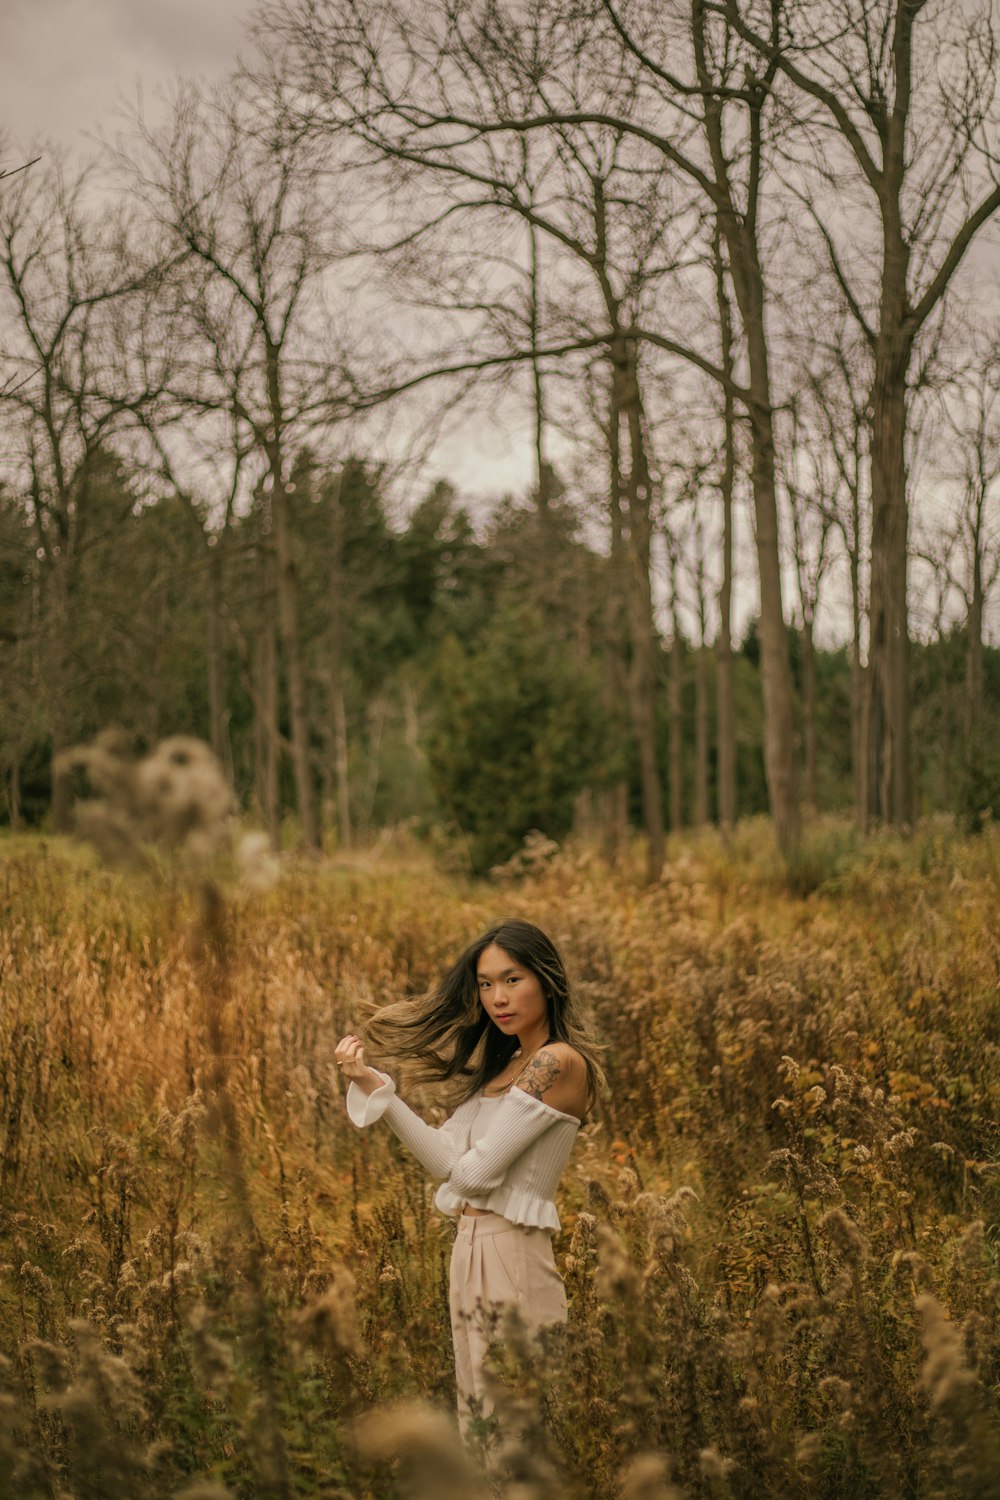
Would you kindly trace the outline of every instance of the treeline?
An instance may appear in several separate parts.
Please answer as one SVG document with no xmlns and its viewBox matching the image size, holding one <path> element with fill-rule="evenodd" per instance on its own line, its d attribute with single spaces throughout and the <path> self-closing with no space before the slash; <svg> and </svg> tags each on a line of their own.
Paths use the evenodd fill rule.
<svg viewBox="0 0 1000 1500">
<path fill-rule="evenodd" d="M 575 507 L 554 502 L 542 518 L 534 504 L 507 499 L 476 528 L 452 486 L 439 482 L 395 519 L 382 474 L 358 460 L 329 471 L 306 452 L 296 460 L 289 485 L 289 522 L 308 716 L 308 745 L 320 836 L 329 848 L 370 840 L 380 828 L 406 822 L 422 836 L 443 836 L 479 871 L 511 856 L 532 829 L 560 838 L 574 830 L 613 846 L 641 816 L 640 767 L 625 727 L 608 716 L 603 662 L 611 560 L 581 539 Z M 125 752 L 141 752 L 169 734 L 193 734 L 210 741 L 226 766 L 242 805 L 268 829 L 275 845 L 302 837 L 291 752 L 287 673 L 276 629 L 274 558 L 265 491 L 211 548 L 176 496 L 138 505 L 123 464 L 101 453 L 89 477 L 94 535 L 82 555 L 74 595 L 74 628 L 63 669 L 61 711 L 71 742 L 87 742 L 113 726 Z M 5 640 L 4 821 L 12 826 L 49 826 L 51 819 L 51 722 L 42 648 L 40 566 L 21 507 L 7 495 L 1 501 L 0 629 Z M 689 827 L 718 819 L 719 726 L 715 653 L 678 638 L 657 641 L 657 745 L 670 827 Z M 972 776 L 960 731 L 967 651 L 959 630 L 918 651 L 914 676 L 921 811 L 955 810 L 973 825 L 1000 800 L 996 762 Z M 814 652 L 817 810 L 848 811 L 852 802 L 849 653 L 844 649 Z M 737 739 L 733 747 L 740 815 L 767 812 L 758 629 L 754 622 L 734 656 Z M 789 647 L 796 690 L 796 732 L 801 749 L 806 709 L 802 633 L 790 631 Z M 1000 652 L 987 649 L 985 715 L 994 737 L 1000 729 Z"/>
<path fill-rule="evenodd" d="M 256 13 L 254 60 L 212 91 L 181 83 L 158 123 L 138 110 L 93 171 L 78 171 L 49 152 L 0 180 L 0 405 L 8 582 L 3 740 L 10 817 L 25 800 L 41 746 L 51 755 L 51 824 L 66 827 L 72 792 L 62 753 L 80 737 L 80 683 L 93 682 L 86 718 L 137 726 L 128 695 L 146 703 L 142 735 L 201 719 L 275 836 L 290 808 L 309 847 L 335 822 L 342 843 L 389 812 L 392 744 L 410 800 L 464 831 L 477 865 L 500 852 L 477 832 L 489 801 L 509 808 L 504 847 L 524 826 L 590 823 L 610 848 L 638 821 L 655 879 L 671 825 L 733 820 L 765 799 L 782 851 L 797 848 L 805 807 L 848 803 L 859 826 L 905 824 L 939 802 L 980 817 L 998 799 L 991 621 L 1000 575 L 1000 322 L 985 233 L 1000 206 L 996 19 L 988 0 L 957 8 L 891 0 L 846 8 L 829 0 L 609 1 L 432 0 L 416 16 L 408 0 L 283 0 Z M 453 499 L 441 540 L 397 473 L 344 455 L 430 451 L 447 420 L 482 421 L 497 403 L 530 434 L 535 483 L 523 518 L 501 511 L 475 533 Z M 477 582 L 442 575 L 418 608 L 404 579 L 447 553 L 464 558 Z M 527 707 L 500 728 L 476 694 L 514 680 Z M 168 648 L 201 624 L 187 674 Z M 736 640 L 748 611 L 758 622 L 741 651 Z M 522 754 L 501 777 L 500 744 Z"/>
</svg>

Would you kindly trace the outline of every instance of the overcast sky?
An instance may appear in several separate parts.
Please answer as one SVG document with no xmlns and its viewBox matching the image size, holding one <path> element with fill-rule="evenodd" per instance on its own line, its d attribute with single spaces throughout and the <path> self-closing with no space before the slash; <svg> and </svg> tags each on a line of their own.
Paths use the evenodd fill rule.
<svg viewBox="0 0 1000 1500">
<path fill-rule="evenodd" d="M 4 155 L 8 163 L 14 151 L 42 138 L 87 152 L 98 130 L 114 136 L 123 99 L 135 100 L 137 84 L 142 87 L 147 118 L 157 118 L 156 91 L 180 75 L 211 79 L 228 73 L 240 52 L 251 51 L 245 28 L 258 0 L 0 0 L 0 127 L 6 137 Z M 443 474 L 463 489 L 494 494 L 505 489 L 521 490 L 531 483 L 532 455 L 530 435 L 512 411 L 508 430 L 478 419 L 445 436 L 435 451 L 432 475 Z"/>
<path fill-rule="evenodd" d="M 253 9 L 254 0 L 0 0 L 0 97 L 5 128 L 12 139 L 23 143 L 42 135 L 67 144 L 85 144 L 85 137 L 99 126 L 114 130 L 114 115 L 123 94 L 133 98 L 138 80 L 149 95 L 179 73 L 212 76 L 227 72 L 244 43 L 244 22 Z"/>
</svg>

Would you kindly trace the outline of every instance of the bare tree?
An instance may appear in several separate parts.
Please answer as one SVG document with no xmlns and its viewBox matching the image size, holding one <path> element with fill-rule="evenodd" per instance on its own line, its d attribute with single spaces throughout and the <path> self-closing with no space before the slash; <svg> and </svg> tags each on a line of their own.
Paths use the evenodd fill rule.
<svg viewBox="0 0 1000 1500">
<path fill-rule="evenodd" d="M 682 734 L 685 655 L 689 641 L 694 659 L 694 736 L 692 766 L 694 826 L 700 827 L 712 820 L 709 685 L 711 658 L 718 648 L 714 607 L 719 601 L 720 579 L 711 561 L 722 553 L 722 574 L 725 570 L 726 512 L 718 508 L 718 475 L 725 477 L 725 442 L 721 455 L 705 438 L 713 429 L 711 405 L 703 412 L 689 389 L 684 419 L 678 415 L 674 432 L 674 456 L 665 473 L 662 486 L 661 519 L 671 635 L 668 666 L 668 690 L 670 826 L 677 829 L 682 822 L 683 754 Z"/>
<path fill-rule="evenodd" d="M 1000 375 L 1000 344 L 972 333 L 969 338 L 968 363 L 942 391 L 940 405 L 950 436 L 955 459 L 939 475 L 955 496 L 950 524 L 935 517 L 930 521 L 946 543 L 937 549 L 965 615 L 966 659 L 962 725 L 967 759 L 981 754 L 985 622 L 988 604 L 1000 576 Z"/>
<path fill-rule="evenodd" d="M 666 168 L 681 172 L 702 193 L 726 253 L 726 262 L 745 342 L 747 373 L 745 384 L 737 387 L 726 364 L 728 343 L 724 338 L 722 367 L 689 349 L 686 355 L 741 401 L 749 422 L 752 457 L 751 471 L 760 598 L 761 674 L 765 708 L 765 761 L 771 809 L 780 846 L 787 851 L 797 843 L 801 827 L 794 743 L 793 692 L 782 598 L 771 362 L 766 316 L 768 296 L 761 251 L 769 109 L 775 76 L 774 62 L 766 58 L 759 64 L 737 45 L 727 19 L 704 0 L 669 7 L 665 18 L 661 7 L 633 7 L 627 24 L 611 0 L 601 5 L 621 43 L 640 66 L 647 91 L 677 124 L 672 135 L 636 121 L 632 125 L 662 156 Z M 678 72 L 676 60 L 687 52 L 686 72 Z M 720 325 L 726 314 L 720 302 Z"/>
<path fill-rule="evenodd" d="M 143 413 L 134 457 L 147 483 L 157 494 L 168 493 L 177 498 L 194 525 L 203 550 L 207 627 L 206 654 L 209 718 L 209 738 L 213 751 L 232 774 L 226 730 L 229 715 L 225 699 L 224 645 L 227 559 L 245 467 L 255 448 L 242 426 L 236 405 L 219 412 L 204 412 L 202 392 L 197 409 L 192 413 L 182 391 L 178 395 L 179 371 L 170 371 L 170 384 L 158 402 Z M 175 322 L 168 311 L 163 320 L 175 334 L 187 321 L 183 310 L 178 310 Z M 234 387 L 239 388 L 239 371 L 234 371 Z"/>
<path fill-rule="evenodd" d="M 153 131 L 136 119 L 142 146 L 123 164 L 158 227 L 197 270 L 187 271 L 182 290 L 187 322 L 193 333 L 191 356 L 173 392 L 184 409 L 208 415 L 222 411 L 235 431 L 231 453 L 249 452 L 256 461 L 273 535 L 278 621 L 287 681 L 291 747 L 303 840 L 308 847 L 320 847 L 320 833 L 311 745 L 312 733 L 298 620 L 298 566 L 289 517 L 288 487 L 295 454 L 317 422 L 334 416 L 343 393 L 335 377 L 335 352 L 321 342 L 330 329 L 320 294 L 322 277 L 334 260 L 323 189 L 324 162 L 316 147 L 303 141 L 276 95 L 266 102 L 234 83 L 210 95 L 183 87 L 176 99 L 170 126 Z"/>
<path fill-rule="evenodd" d="M 308 105 L 307 124 L 312 130 L 348 130 L 374 148 L 392 151 L 398 159 L 425 164 L 431 157 L 442 172 L 463 172 L 470 151 L 493 160 L 517 154 L 491 143 L 556 132 L 574 148 L 587 131 L 630 141 L 654 173 L 700 194 L 720 226 L 746 337 L 750 375 L 742 387 L 686 338 L 647 325 L 623 332 L 626 350 L 630 335 L 687 360 L 732 388 L 749 415 L 754 437 L 753 477 L 762 604 L 762 671 L 767 709 L 767 768 L 776 831 L 783 847 L 792 847 L 798 835 L 790 667 L 782 612 L 769 367 L 764 318 L 766 301 L 757 238 L 764 149 L 764 118 L 775 70 L 767 64 L 744 84 L 747 55 L 714 36 L 727 25 L 713 26 L 703 4 L 694 4 L 687 19 L 688 81 L 678 85 L 600 0 L 590 11 L 541 3 L 529 15 L 442 3 L 415 18 L 408 7 L 349 0 L 298 0 L 268 13 L 269 34 L 280 37 Z M 481 90 L 474 60 L 496 47 L 497 36 L 521 65 L 515 86 Z M 640 18 L 654 28 L 652 10 Z"/>
<path fill-rule="evenodd" d="M 668 772 L 670 829 L 675 832 L 683 827 L 683 744 L 683 697 L 685 642 L 681 627 L 679 549 L 675 532 L 672 528 L 666 533 L 669 581 L 671 633 L 669 651 L 667 704 L 668 708 Z"/>
<path fill-rule="evenodd" d="M 963 748 L 962 724 L 964 696 L 961 683 L 961 653 L 955 627 L 960 607 L 956 578 L 960 575 L 960 526 L 944 526 L 937 522 L 923 531 L 916 516 L 909 544 L 917 603 L 911 614 L 914 639 L 927 645 L 937 643 L 935 668 L 922 685 L 924 691 L 915 694 L 918 725 L 922 728 L 916 761 L 917 785 L 922 783 L 928 762 L 936 763 L 937 775 L 936 798 L 944 808 L 955 807 L 957 773 L 971 762 Z"/>
<path fill-rule="evenodd" d="M 849 583 L 851 704 L 850 742 L 854 809 L 857 826 L 866 827 L 868 815 L 865 715 L 867 706 L 866 672 L 868 597 L 868 560 L 870 544 L 869 428 L 867 419 L 868 369 L 865 354 L 842 317 L 832 318 L 823 338 L 811 339 L 803 385 L 800 410 L 821 451 L 817 460 L 826 476 L 822 486 L 831 521 L 831 545 L 836 543 L 847 566 Z"/>
<path fill-rule="evenodd" d="M 719 387 L 722 403 L 723 455 L 719 484 L 723 516 L 722 535 L 722 573 L 719 591 L 720 626 L 716 646 L 717 668 L 717 768 L 719 821 L 724 831 L 732 831 L 737 814 L 736 773 L 736 726 L 732 642 L 732 612 L 734 573 L 734 506 L 737 460 L 736 406 L 733 390 L 735 366 L 735 349 L 732 313 L 721 235 L 717 227 L 713 240 L 713 250 L 720 343 L 720 368 L 724 377 Z"/>
<path fill-rule="evenodd" d="M 5 783 L 0 791 L 0 805 L 5 801 L 11 832 L 18 832 L 21 820 L 21 767 L 24 748 L 38 737 L 44 702 L 37 661 L 40 634 L 37 621 L 39 569 L 32 529 L 20 498 L 0 483 L 0 697 L 4 710 L 0 740 L 0 765 Z"/>
<path fill-rule="evenodd" d="M 161 352 L 145 341 L 141 296 L 162 269 L 140 261 L 134 227 L 126 214 L 96 203 L 91 169 L 74 170 L 56 157 L 8 180 L 0 197 L 0 314 L 3 329 L 0 359 L 0 408 L 5 412 L 7 441 L 32 527 L 40 571 L 41 661 L 53 754 L 52 821 L 57 831 L 67 828 L 70 809 L 67 775 L 58 769 L 60 755 L 73 742 L 71 695 L 77 588 L 81 556 L 124 520 L 136 499 L 125 490 L 118 515 L 95 511 L 95 475 L 101 459 L 159 393 L 163 376 Z"/>
<path fill-rule="evenodd" d="M 697 626 L 695 697 L 695 824 L 703 828 L 710 820 L 709 771 L 709 709 L 708 678 L 709 640 L 708 601 L 709 581 L 707 563 L 707 541 L 706 530 L 700 509 L 695 511 L 692 564 Z"/>
<path fill-rule="evenodd" d="M 798 594 L 802 668 L 802 708 L 806 802 L 814 813 L 819 803 L 817 765 L 816 721 L 816 666 L 815 629 L 822 586 L 831 560 L 831 542 L 839 480 L 821 432 L 810 428 L 799 402 L 792 400 L 783 474 L 791 519 L 791 552 Z"/>
<path fill-rule="evenodd" d="M 907 399 L 917 341 L 935 313 L 976 236 L 1000 206 L 996 134 L 998 121 L 995 27 L 990 3 L 958 7 L 913 0 L 776 0 L 765 32 L 756 25 L 757 8 L 746 0 L 720 0 L 708 8 L 727 21 L 767 68 L 781 75 L 809 146 L 795 161 L 803 183 L 798 196 L 815 223 L 837 285 L 871 352 L 872 578 L 867 712 L 868 810 L 872 816 L 902 824 L 911 819 L 907 586 L 909 511 L 907 491 Z M 855 213 L 835 218 L 833 207 L 847 191 L 868 210 L 859 219 Z"/>
<path fill-rule="evenodd" d="M 663 180 L 647 171 L 644 179 L 628 136 L 596 126 L 590 131 L 552 130 L 533 148 L 524 134 L 505 142 L 486 133 L 460 150 L 431 138 L 414 138 L 408 127 L 409 98 L 394 94 L 383 54 L 368 58 L 383 107 L 361 109 L 341 99 L 366 160 L 382 161 L 394 183 L 402 170 L 433 182 L 421 195 L 416 226 L 401 237 L 412 278 L 414 241 L 422 239 L 425 252 L 444 218 L 453 237 L 457 218 L 471 219 L 522 221 L 527 231 L 528 318 L 521 329 L 498 292 L 488 301 L 468 289 L 482 283 L 482 268 L 465 267 L 448 304 L 452 313 L 477 313 L 476 334 L 482 351 L 483 313 L 489 308 L 488 335 L 499 365 L 514 345 L 529 356 L 532 377 L 539 512 L 545 518 L 550 480 L 544 453 L 543 364 L 555 342 L 564 357 L 572 350 L 598 349 L 608 368 L 604 430 L 608 460 L 612 578 L 621 581 L 629 646 L 628 699 L 639 756 L 650 877 L 656 878 L 663 861 L 663 821 L 655 726 L 656 652 L 650 575 L 652 479 L 649 428 L 641 389 L 639 344 L 628 332 L 669 260 L 660 249 L 668 216 Z M 499 97 L 531 93 L 530 69 L 513 32 L 503 32 L 501 16 L 494 16 L 492 33 L 462 38 L 454 68 L 468 105 L 491 120 Z M 555 265 L 543 307 L 540 273 L 542 239 L 549 241 Z M 397 39 L 403 49 L 420 43 L 401 27 Z M 371 46 L 363 28 L 354 36 L 357 47 Z M 455 255 L 451 244 L 443 252 L 450 271 Z"/>
</svg>

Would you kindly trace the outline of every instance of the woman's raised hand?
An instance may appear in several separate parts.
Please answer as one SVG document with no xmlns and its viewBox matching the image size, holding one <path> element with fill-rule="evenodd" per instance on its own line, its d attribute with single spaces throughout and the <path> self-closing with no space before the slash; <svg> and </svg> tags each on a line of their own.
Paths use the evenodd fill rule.
<svg viewBox="0 0 1000 1500">
<path fill-rule="evenodd" d="M 364 1062 L 364 1044 L 360 1038 L 353 1034 L 348 1034 L 340 1042 L 335 1050 L 335 1060 L 337 1068 L 342 1077 L 350 1081 L 356 1082 L 365 1093 L 369 1094 L 382 1085 L 384 1080 Z"/>
</svg>

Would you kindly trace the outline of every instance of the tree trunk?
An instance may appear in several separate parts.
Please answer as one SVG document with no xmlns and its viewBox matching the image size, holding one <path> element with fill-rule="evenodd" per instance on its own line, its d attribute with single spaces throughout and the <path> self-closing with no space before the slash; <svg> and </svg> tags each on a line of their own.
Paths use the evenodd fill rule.
<svg viewBox="0 0 1000 1500">
<path fill-rule="evenodd" d="M 51 803 L 51 824 L 54 834 L 66 834 L 72 830 L 72 773 L 62 766 L 61 757 L 71 746 L 71 726 L 69 706 L 69 644 L 71 639 L 70 588 L 67 575 L 69 560 L 60 558 L 49 562 L 45 600 L 47 608 L 44 626 L 47 639 L 47 694 L 49 702 L 52 740 Z"/>
<path fill-rule="evenodd" d="M 650 571 L 651 551 L 651 487 L 638 382 L 634 340 L 616 348 L 612 401 L 615 429 L 623 416 L 629 436 L 630 468 L 623 490 L 627 502 L 628 528 L 626 596 L 631 650 L 629 685 L 633 724 L 639 756 L 643 819 L 647 842 L 647 878 L 651 883 L 659 879 L 665 856 L 664 830 L 656 728 L 656 638 L 653 618 Z M 617 479 L 621 486 L 620 466 Z"/>
<path fill-rule="evenodd" d="M 804 615 L 801 635 L 803 658 L 803 681 L 806 802 L 814 814 L 818 807 L 818 786 L 816 756 L 816 665 L 812 617 L 810 613 Z"/>
<path fill-rule="evenodd" d="M 52 774 L 51 821 L 53 833 L 64 834 L 70 832 L 72 824 L 72 807 L 71 774 L 59 764 L 61 755 L 70 748 L 70 737 L 63 709 L 54 705 L 52 712 Z"/>
<path fill-rule="evenodd" d="M 977 527 L 973 540 L 973 563 L 972 596 L 967 623 L 966 694 L 964 721 L 967 752 L 975 755 L 980 734 L 984 680 L 983 629 L 984 606 L 980 528 Z"/>
<path fill-rule="evenodd" d="M 695 821 L 697 827 L 702 828 L 709 822 L 709 731 L 708 684 L 707 608 L 703 534 L 700 522 L 696 517 L 695 539 L 698 630 L 698 643 L 695 666 Z"/>
<path fill-rule="evenodd" d="M 306 703 L 301 643 L 298 628 L 298 568 L 291 537 L 287 498 L 280 471 L 272 467 L 271 476 L 273 483 L 271 500 L 276 552 L 279 620 L 286 669 L 292 752 L 303 844 L 317 851 L 321 846 L 310 750 L 310 729 Z"/>
<path fill-rule="evenodd" d="M 536 505 L 543 536 L 543 543 L 548 542 L 549 514 L 552 485 L 552 472 L 545 458 L 545 434 L 546 420 L 542 363 L 538 356 L 540 323 L 542 314 L 541 299 L 541 262 L 537 226 L 529 223 L 529 278 L 530 288 L 529 311 L 529 330 L 532 354 L 531 360 L 536 476 Z M 549 549 L 543 545 L 543 565 L 548 560 L 544 555 Z"/>
<path fill-rule="evenodd" d="M 599 797 L 599 809 L 602 850 L 605 861 L 613 867 L 618 863 L 628 830 L 628 789 L 625 782 L 617 781 L 601 789 Z"/>
<path fill-rule="evenodd" d="M 905 463 L 906 379 L 910 348 L 904 341 L 882 336 L 877 345 L 872 400 L 872 522 L 869 667 L 867 681 L 867 817 L 897 825 L 910 823 L 912 817 L 909 733 L 909 650 L 907 600 L 908 524 Z"/>
<path fill-rule="evenodd" d="M 632 659 L 629 677 L 633 721 L 639 754 L 641 791 L 644 825 L 647 841 L 647 878 L 651 883 L 659 879 L 665 856 L 664 830 L 657 746 L 655 699 L 657 687 L 653 655 L 655 647 L 650 616 L 651 610 L 640 578 L 632 577 L 631 584 L 633 613 L 632 624 Z M 634 557 L 631 561 L 633 570 L 636 565 Z"/>
<path fill-rule="evenodd" d="M 733 510 L 736 456 L 734 399 L 731 388 L 723 386 L 723 431 L 724 455 L 720 486 L 723 511 L 723 538 L 722 577 L 719 597 L 720 630 L 716 648 L 717 674 L 717 797 L 719 821 L 724 831 L 732 831 L 736 820 L 736 743 L 732 641 L 733 541 Z M 717 228 L 713 245 L 716 280 L 716 296 L 720 328 L 721 367 L 727 378 L 732 378 L 734 366 L 732 320 L 722 255 L 721 236 Z"/>
<path fill-rule="evenodd" d="M 17 834 L 20 830 L 21 821 L 20 814 L 20 749 L 18 736 L 15 735 L 12 748 L 12 756 L 9 774 L 9 813 L 10 827 L 12 834 Z"/>
<path fill-rule="evenodd" d="M 670 827 L 673 832 L 679 831 L 683 825 L 683 703 L 684 644 L 681 634 L 676 594 L 677 560 L 672 554 L 670 564 L 672 599 L 672 638 L 669 656 L 668 702 L 669 716 L 669 730 L 668 749 Z"/>
<path fill-rule="evenodd" d="M 855 822 L 860 829 L 866 828 L 868 803 L 866 747 L 868 742 L 868 714 L 867 673 L 861 660 L 859 647 L 856 643 L 851 654 L 851 751 Z"/>
<path fill-rule="evenodd" d="M 605 717 L 612 735 L 624 739 L 628 732 L 628 704 L 623 690 L 628 673 L 628 660 L 625 648 L 625 542 L 621 498 L 621 437 L 615 405 L 612 398 L 607 429 L 607 451 L 609 458 L 610 557 L 607 561 L 604 603 L 604 672 L 601 693 Z M 606 860 L 612 865 L 617 861 L 628 827 L 628 785 L 621 778 L 600 788 L 601 842 Z"/>
<path fill-rule="evenodd" d="M 342 681 L 339 670 L 331 683 L 331 707 L 338 835 L 339 848 L 350 849 L 352 840 L 349 781 L 347 725 Z"/>
<path fill-rule="evenodd" d="M 263 325 L 267 389 L 271 427 L 265 446 L 268 462 L 271 493 L 271 514 L 276 556 L 279 628 L 284 652 L 293 761 L 303 845 L 307 848 L 320 850 L 321 839 L 310 747 L 310 725 L 306 702 L 303 660 L 298 619 L 298 567 L 292 535 L 288 496 L 284 478 L 283 445 L 283 406 L 281 394 L 280 347 L 274 340 Z"/>
<path fill-rule="evenodd" d="M 717 781 L 718 812 L 720 824 L 724 832 L 731 832 L 735 825 L 737 809 L 736 790 L 736 742 L 733 673 L 733 660 L 727 610 L 726 614 L 727 624 L 722 626 L 716 648 L 717 670 Z"/>
<path fill-rule="evenodd" d="M 272 848 L 276 851 L 280 850 L 282 816 L 281 793 L 281 759 L 278 710 L 279 688 L 278 653 L 273 625 L 269 622 L 265 630 L 264 651 L 265 722 L 267 735 L 265 790 L 265 806 L 268 831 Z"/>
<path fill-rule="evenodd" d="M 952 700 L 953 696 L 950 666 L 949 662 L 941 692 L 940 762 L 939 794 L 943 808 L 948 809 L 953 808 L 953 780 L 952 776 L 953 726 Z"/>
<path fill-rule="evenodd" d="M 915 332 L 909 300 L 910 247 L 901 207 L 907 168 L 907 118 L 911 98 L 913 26 L 920 6 L 900 0 L 892 40 L 894 98 L 883 139 L 883 160 L 879 190 L 882 230 L 882 259 L 878 330 L 874 351 L 874 371 L 871 395 L 872 526 L 867 727 L 868 816 L 900 826 L 912 820 L 909 719 L 908 554 L 908 513 L 905 458 L 907 379 Z"/>
<path fill-rule="evenodd" d="M 848 547 L 850 571 L 852 622 L 852 640 L 850 669 L 851 760 L 855 821 L 859 828 L 864 829 L 867 822 L 867 765 L 866 756 L 867 734 L 867 707 L 866 674 L 862 656 L 862 616 L 860 586 L 860 504 L 856 489 L 852 496 L 853 514 L 853 543 Z"/>
<path fill-rule="evenodd" d="M 622 337 L 620 320 L 621 302 L 613 287 L 606 260 L 607 226 L 603 179 L 593 181 L 596 240 L 601 249 L 592 266 L 601 288 L 610 331 L 611 376 L 609 398 L 608 442 L 613 539 L 616 518 L 624 546 L 621 550 L 630 654 L 628 697 L 634 736 L 639 757 L 642 810 L 647 844 L 647 878 L 651 883 L 659 879 L 665 856 L 665 836 L 657 743 L 657 638 L 654 621 L 651 588 L 652 488 L 644 417 L 639 384 L 636 341 Z M 629 469 L 626 477 L 622 462 L 622 427 L 628 435 Z"/>
<path fill-rule="evenodd" d="M 800 837 L 800 813 L 796 769 L 792 678 L 783 610 L 773 420 L 765 314 L 766 292 L 759 260 L 756 187 L 743 209 L 738 208 L 731 186 L 730 167 L 723 135 L 722 105 L 714 89 L 706 36 L 706 8 L 703 0 L 691 0 L 692 35 L 699 80 L 705 89 L 704 124 L 716 187 L 717 232 L 725 242 L 733 287 L 745 335 L 749 375 L 749 412 L 752 449 L 752 479 L 760 600 L 760 658 L 764 713 L 765 766 L 770 808 L 779 847 L 786 854 L 794 849 Z M 760 145 L 760 115 L 765 94 L 761 91 L 751 117 L 751 142 Z"/>
<path fill-rule="evenodd" d="M 751 349 L 752 391 L 756 386 L 751 426 L 752 452 L 752 478 L 756 523 L 756 544 L 760 591 L 760 656 L 764 714 L 765 766 L 770 806 L 779 847 L 786 855 L 796 847 L 800 836 L 800 814 L 796 770 L 792 679 L 782 599 L 774 448 L 766 354 L 762 326 L 747 339 Z"/>
<path fill-rule="evenodd" d="M 723 511 L 723 575 L 720 593 L 720 631 L 716 646 L 717 678 L 717 802 L 719 822 L 725 834 L 731 832 L 735 826 L 737 811 L 736 780 L 736 735 L 732 640 L 733 536 L 733 505 L 734 451 L 731 402 L 727 413 L 726 458 L 722 487 Z"/>
<path fill-rule="evenodd" d="M 703 642 L 699 645 L 696 656 L 695 707 L 695 822 L 698 827 L 704 827 L 709 821 L 709 779 L 708 772 L 709 742 L 707 660 L 708 647 Z"/>
<path fill-rule="evenodd" d="M 604 640 L 602 686 L 602 709 L 612 737 L 623 741 L 627 733 L 627 707 L 623 700 L 623 687 L 627 674 L 623 607 L 624 575 L 623 555 L 624 549 L 619 492 L 612 478 L 610 498 L 611 537 L 610 555 L 605 573 L 606 593 L 604 604 Z M 614 865 L 618 860 L 627 829 L 627 784 L 621 778 L 602 787 L 598 798 L 602 849 L 608 863 Z"/>
<path fill-rule="evenodd" d="M 208 654 L 208 681 L 210 745 L 221 762 L 225 760 L 224 680 L 221 613 L 222 591 L 222 576 L 221 539 L 215 538 L 215 545 L 207 548 L 208 558 L 207 640 Z"/>
<path fill-rule="evenodd" d="M 279 852 L 281 843 L 280 765 L 281 750 L 278 717 L 278 667 L 273 606 L 274 589 L 272 584 L 273 554 L 266 538 L 260 550 L 260 585 L 254 671 L 256 680 L 254 734 L 255 760 L 255 793 L 259 815 L 266 825 L 272 850 Z"/>
<path fill-rule="evenodd" d="M 572 835 L 575 841 L 589 845 L 595 834 L 595 802 L 593 788 L 585 787 L 578 792 L 575 799 L 572 823 Z"/>
<path fill-rule="evenodd" d="M 344 604 L 344 544 L 343 475 L 341 471 L 330 492 L 331 551 L 329 582 L 330 595 L 329 642 L 329 721 L 333 752 L 338 844 L 343 849 L 349 849 L 352 841 L 347 724 L 343 684 L 343 667 L 345 651 L 346 615 Z"/>
</svg>

